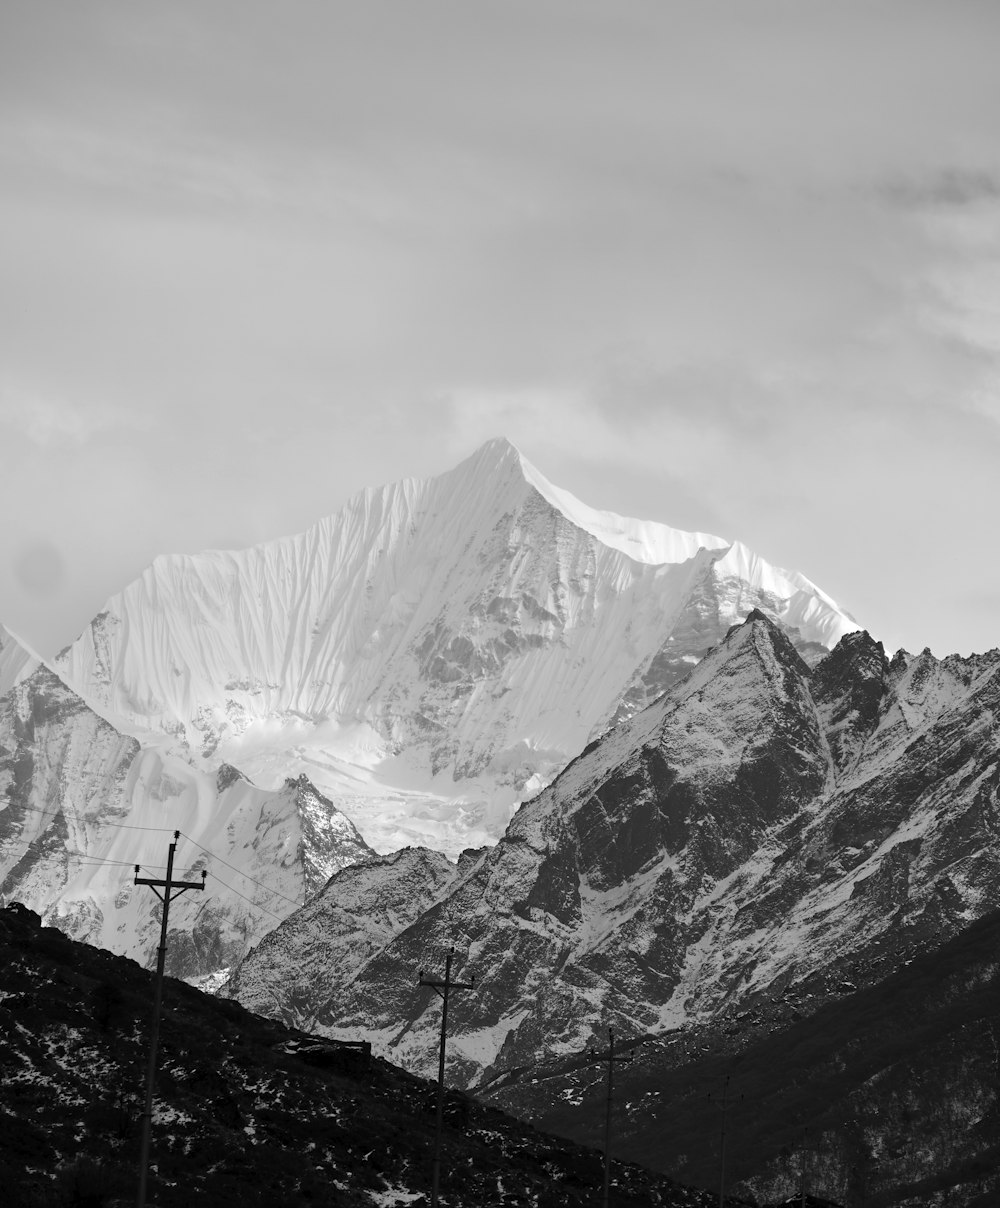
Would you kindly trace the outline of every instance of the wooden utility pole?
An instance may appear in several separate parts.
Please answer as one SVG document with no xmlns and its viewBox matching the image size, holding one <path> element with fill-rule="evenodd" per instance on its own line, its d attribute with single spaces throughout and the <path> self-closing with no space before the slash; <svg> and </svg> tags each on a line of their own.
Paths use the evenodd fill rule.
<svg viewBox="0 0 1000 1208">
<path fill-rule="evenodd" d="M 730 1101 L 729 1094 L 730 1074 L 726 1073 L 723 1080 L 723 1086 L 721 1106 L 720 1151 L 720 1173 L 719 1208 L 724 1208 L 726 1175 L 727 1114 Z M 738 1095 L 736 1102 L 741 1102 L 744 1096 Z"/>
<path fill-rule="evenodd" d="M 154 1003 L 146 1084 L 145 1108 L 142 1117 L 142 1125 L 137 1208 L 145 1208 L 149 1160 L 150 1138 L 162 998 L 162 989 L 170 902 L 188 889 L 204 890 L 207 873 L 203 870 L 200 881 L 174 881 L 172 877 L 173 863 L 180 832 L 174 831 L 174 840 L 169 847 L 166 879 L 143 878 L 139 876 L 140 866 L 135 866 L 134 884 L 151 886 L 163 904 L 154 995 Z"/>
<path fill-rule="evenodd" d="M 450 947 L 446 959 L 445 977 L 443 982 L 424 977 L 424 970 L 419 970 L 419 984 L 433 988 L 443 1000 L 441 1024 L 434 1149 L 432 1173 L 432 1185 L 431 1208 L 438 1208 L 438 1203 L 440 1180 L 440 1160 L 443 1118 L 445 1056 L 449 994 L 453 990 L 474 990 L 474 978 L 467 982 L 455 982 L 451 980 L 451 970 L 455 949 Z"/>
<path fill-rule="evenodd" d="M 629 1056 L 616 1055 L 614 1049 L 614 1030 L 608 1027 L 609 1046 L 606 1054 L 600 1054 L 592 1050 L 589 1055 L 596 1060 L 606 1060 L 608 1065 L 606 1091 L 606 1107 L 604 1141 L 604 1161 L 602 1203 L 602 1208 L 608 1208 L 610 1192 L 610 1147 L 613 1092 L 613 1071 L 616 1063 L 623 1064 L 630 1063 L 634 1058 L 634 1048 L 629 1051 Z"/>
<path fill-rule="evenodd" d="M 724 1077 L 723 1088 L 720 1145 L 720 1179 L 719 1208 L 724 1208 L 726 1163 L 726 1132 L 728 1097 L 728 1091 L 730 1079 L 728 1072 Z"/>
</svg>

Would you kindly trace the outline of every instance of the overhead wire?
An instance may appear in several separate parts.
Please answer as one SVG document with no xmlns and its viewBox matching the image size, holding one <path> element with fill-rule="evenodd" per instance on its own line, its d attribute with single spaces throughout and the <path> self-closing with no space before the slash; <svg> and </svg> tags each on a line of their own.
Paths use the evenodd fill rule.
<svg viewBox="0 0 1000 1208">
<path fill-rule="evenodd" d="M 213 874 L 213 879 L 249 904 L 252 909 L 268 914 L 275 919 L 280 922 L 284 921 L 284 916 L 279 915 L 249 898 L 234 887 L 223 881 L 215 874 Z"/>
<path fill-rule="evenodd" d="M 302 904 L 295 899 L 289 897 L 250 876 L 242 870 L 237 868 L 216 853 L 205 847 L 184 832 L 180 832 L 182 836 L 190 842 L 200 851 L 218 861 L 231 870 L 266 891 L 298 907 Z"/>
<path fill-rule="evenodd" d="M 115 828 L 160 833 L 178 833 L 199 851 L 215 860 L 270 895 L 281 899 L 298 908 L 302 903 L 258 880 L 229 862 L 215 852 L 196 841 L 189 835 L 175 827 L 155 827 L 141 826 L 101 819 L 101 825 Z M 281 921 L 282 917 L 267 908 L 257 904 L 213 873 L 214 879 L 249 904 Z M 118 865 L 124 867 L 136 867 L 135 862 L 109 859 L 87 855 L 88 862 L 84 866 Z M 24 805 L 23 810 L 49 817 L 54 817 L 65 812 L 60 809 L 49 811 L 30 806 Z M 146 863 L 139 863 L 138 867 L 148 870 L 163 870 L 167 865 L 150 865 Z M 79 858 L 84 857 L 86 853 L 71 852 L 67 853 Z"/>
<path fill-rule="evenodd" d="M 122 829 L 126 829 L 162 833 L 173 833 L 176 828 L 170 827 L 153 827 L 117 822 L 107 819 L 100 819 L 100 825 Z M 49 811 L 26 805 L 19 805 L 18 809 L 48 817 L 55 817 L 61 814 L 65 815 L 65 811 L 61 808 Z"/>
</svg>

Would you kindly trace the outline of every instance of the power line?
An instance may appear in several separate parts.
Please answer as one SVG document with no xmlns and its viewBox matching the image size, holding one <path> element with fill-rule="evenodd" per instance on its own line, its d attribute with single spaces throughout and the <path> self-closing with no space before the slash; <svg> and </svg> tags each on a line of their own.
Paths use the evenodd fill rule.
<svg viewBox="0 0 1000 1208">
<path fill-rule="evenodd" d="M 249 904 L 254 909 L 268 914 L 280 922 L 284 921 L 284 916 L 281 916 L 255 902 L 251 899 L 230 885 L 224 882 L 213 873 L 213 879 Z"/>
<path fill-rule="evenodd" d="M 217 860 L 225 866 L 259 887 L 297 907 L 301 905 L 299 901 L 285 895 L 265 884 L 256 880 L 248 874 L 237 868 L 216 853 L 200 844 L 184 832 L 179 833 L 190 842 L 199 850 Z"/>
<path fill-rule="evenodd" d="M 82 862 L 96 862 L 101 864 L 120 865 L 134 868 L 135 860 L 126 861 L 103 857 L 97 855 L 93 853 L 64 849 L 66 854 L 75 858 Z M 143 868 L 161 870 L 167 866 L 157 866 L 144 863 Z"/>
<path fill-rule="evenodd" d="M 215 852 L 199 843 L 186 833 L 177 831 L 180 835 L 190 842 L 197 850 L 218 861 L 235 873 L 267 893 L 279 898 L 298 908 L 302 903 L 261 882 L 230 863 Z M 100 825 L 120 829 L 125 829 L 157 833 L 174 833 L 171 828 L 140 826 L 100 819 Z M 225 883 L 220 881 L 225 886 L 244 900 L 280 921 L 282 917 L 264 907 L 259 907 L 249 898 Z M 61 810 L 47 811 L 29 806 L 23 806 L 23 810 L 49 817 L 55 817 L 65 812 Z M 120 864 L 132 868 L 135 862 L 129 861 L 103 860 L 99 857 L 91 857 L 101 864 Z M 142 865 L 146 868 L 162 869 L 166 866 Z M 72 856 L 81 857 L 87 853 L 69 852 Z M 29 842 L 38 842 L 39 836 Z"/>
<path fill-rule="evenodd" d="M 84 859 L 76 861 L 76 866 L 81 868 L 88 867 L 110 867 L 114 868 L 119 866 L 132 868 L 136 866 L 134 861 L 127 862 L 121 861 L 102 860 L 98 858 L 93 860 Z M 167 866 L 153 866 L 142 864 L 138 866 L 149 872 L 158 872 Z"/>
<path fill-rule="evenodd" d="M 88 820 L 90 821 L 118 829 L 126 829 L 170 834 L 174 833 L 171 827 L 157 827 L 141 826 L 134 824 L 127 824 L 106 819 L 95 819 Z M 17 809 L 47 817 L 56 817 L 60 815 L 66 816 L 66 811 L 61 807 L 55 810 L 46 810 L 26 805 L 18 805 Z"/>
<path fill-rule="evenodd" d="M 120 829 L 125 829 L 161 833 L 173 833 L 171 828 L 140 826 L 133 824 L 127 824 L 108 821 L 101 819 L 101 825 L 105 825 Z"/>
</svg>

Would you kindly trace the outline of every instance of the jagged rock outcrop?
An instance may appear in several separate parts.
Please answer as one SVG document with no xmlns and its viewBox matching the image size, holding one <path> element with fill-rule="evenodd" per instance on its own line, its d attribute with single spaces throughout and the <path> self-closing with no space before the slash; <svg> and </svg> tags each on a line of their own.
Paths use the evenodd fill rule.
<svg viewBox="0 0 1000 1208">
<path fill-rule="evenodd" d="M 850 635 L 812 671 L 781 630 L 756 611 L 663 698 L 592 745 L 537 797 L 520 809 L 503 838 L 439 901 L 358 970 L 326 1004 L 331 1034 L 363 1033 L 416 1068 L 429 1068 L 435 1050 L 437 1015 L 411 977 L 414 967 L 438 965 L 457 940 L 462 978 L 475 977 L 477 992 L 458 997 L 450 1015 L 450 1051 L 457 1075 L 471 1084 L 551 1053 L 578 1051 L 608 1024 L 627 1034 L 725 1024 L 741 1015 L 777 1019 L 772 1001 L 799 987 L 801 1009 L 812 1009 L 844 984 L 871 985 L 918 950 L 941 942 L 1000 902 L 997 788 L 1000 783 L 1000 651 L 966 659 L 899 656 L 890 663 L 868 635 Z"/>
</svg>

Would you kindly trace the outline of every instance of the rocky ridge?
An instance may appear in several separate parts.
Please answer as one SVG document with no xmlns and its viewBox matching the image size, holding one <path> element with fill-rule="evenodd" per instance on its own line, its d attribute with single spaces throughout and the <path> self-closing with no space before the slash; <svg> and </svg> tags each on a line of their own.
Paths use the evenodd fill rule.
<svg viewBox="0 0 1000 1208">
<path fill-rule="evenodd" d="M 634 1060 L 616 1069 L 618 1152 L 685 1182 L 718 1186 L 720 1106 L 726 1091 L 726 1186 L 735 1196 L 800 1205 L 803 1192 L 846 1204 L 906 1208 L 992 1208 L 1000 1193 L 1000 1083 L 998 1079 L 998 1015 L 1000 1011 L 1000 912 L 993 911 L 967 926 L 956 937 L 930 950 L 915 949 L 893 973 L 865 988 L 840 983 L 832 1000 L 811 1008 L 809 982 L 788 989 L 769 1021 L 760 1011 L 718 1027 L 704 1026 L 671 1034 L 622 1037 L 619 1052 L 635 1045 Z M 602 1135 L 606 1089 L 601 1066 L 579 1054 L 508 1070 L 477 1093 L 543 1128 L 593 1145 Z"/>
<path fill-rule="evenodd" d="M 270 1208 L 321 1203 L 346 1208 L 428 1208 L 436 1100 L 433 1086 L 359 1050 L 330 1046 L 168 978 L 164 990 L 159 1069 L 153 1117 L 149 1201 L 167 1208 L 206 1202 L 218 1208 Z M 6 1040 L 0 1051 L 0 1183 L 7 1204 L 47 1208 L 71 1204 L 110 1208 L 135 1202 L 144 1069 L 147 1057 L 153 977 L 133 962 L 72 941 L 17 904 L 0 910 L 0 1023 Z M 445 1104 L 442 1204 L 568 1208 L 593 1203 L 603 1177 L 600 1153 L 543 1134 L 493 1108 L 451 1092 Z M 614 1202 L 624 1208 L 709 1208 L 716 1198 L 630 1164 L 614 1163 Z"/>
<path fill-rule="evenodd" d="M 328 1035 L 368 1034 L 380 1049 L 416 1069 L 430 1069 L 437 1041 L 432 1009 L 413 971 L 443 965 L 448 947 L 457 946 L 461 978 L 475 977 L 477 991 L 459 998 L 450 1017 L 451 1051 L 466 1084 L 476 1086 L 552 1054 L 578 1052 L 610 1025 L 628 1035 L 777 1026 L 851 988 L 874 984 L 921 950 L 939 945 L 999 904 L 1000 650 L 969 658 L 896 655 L 892 662 L 866 633 L 849 634 L 812 671 L 768 617 L 754 613 L 660 700 L 589 747 L 539 796 L 520 808 L 499 845 L 481 855 L 443 896 L 339 984 L 336 995 L 299 1004 Z M 270 937 L 268 952 L 294 965 L 297 943 L 287 925 Z M 250 957 L 237 976 L 245 980 L 258 958 Z M 325 893 L 336 899 L 337 877 Z"/>
</svg>

